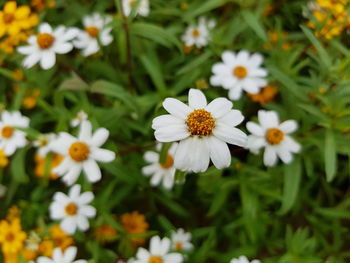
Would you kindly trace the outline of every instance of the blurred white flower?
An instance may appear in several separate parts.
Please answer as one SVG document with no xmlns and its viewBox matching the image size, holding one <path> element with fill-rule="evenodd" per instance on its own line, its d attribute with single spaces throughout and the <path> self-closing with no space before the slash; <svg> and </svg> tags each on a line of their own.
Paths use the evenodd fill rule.
<svg viewBox="0 0 350 263">
<path fill-rule="evenodd" d="M 135 15 L 139 14 L 140 15 L 145 17 L 149 15 L 150 9 L 149 4 L 149 0 L 123 0 L 122 3 L 123 8 L 123 12 L 125 16 L 129 16 L 132 10 L 135 8 Z"/>
<path fill-rule="evenodd" d="M 56 139 L 50 145 L 52 151 L 64 156 L 63 161 L 52 172 L 63 177 L 62 179 L 67 185 L 71 185 L 76 182 L 82 170 L 83 170 L 88 180 L 93 183 L 99 181 L 102 177 L 100 168 L 96 162 L 112 162 L 115 158 L 115 153 L 109 150 L 100 148 L 106 141 L 109 135 L 109 131 L 104 128 L 97 129 L 93 135 L 92 132 L 92 127 L 90 121 L 84 121 L 81 125 L 79 134 L 77 138 L 65 132 L 61 132 Z"/>
<path fill-rule="evenodd" d="M 298 126 L 297 122 L 293 120 L 288 120 L 281 123 L 279 122 L 279 118 L 277 113 L 273 111 L 268 111 L 260 110 L 258 113 L 258 118 L 260 125 L 253 122 L 248 122 L 246 126 L 251 135 L 248 136 L 247 148 L 253 153 L 258 154 L 260 149 L 264 147 L 265 148 L 264 157 L 264 164 L 267 166 L 272 166 L 276 165 L 278 156 L 284 163 L 290 163 L 293 159 L 292 153 L 296 153 L 300 152 L 301 148 L 300 144 L 290 137 L 289 134 L 297 130 Z"/>
<path fill-rule="evenodd" d="M 21 115 L 20 111 L 11 112 L 7 111 L 3 111 L 1 115 L 0 128 L 0 149 L 3 149 L 6 155 L 12 155 L 16 150 L 16 149 L 24 147 L 27 144 L 26 135 L 24 132 L 15 128 L 25 128 L 29 127 L 30 120 L 26 117 Z"/>
<path fill-rule="evenodd" d="M 80 125 L 83 121 L 87 120 L 88 116 L 85 112 L 86 111 L 80 110 L 82 111 L 79 111 L 76 115 L 74 119 L 72 119 L 70 123 L 71 127 L 76 127 Z"/>
<path fill-rule="evenodd" d="M 51 151 L 50 144 L 50 143 L 56 139 L 56 135 L 51 133 L 52 134 L 41 134 L 38 138 L 38 139 L 33 142 L 33 145 L 38 148 L 38 152 L 39 156 L 44 157 Z"/>
<path fill-rule="evenodd" d="M 73 49 L 73 45 L 70 41 L 76 37 L 78 30 L 75 28 L 67 28 L 64 26 L 58 26 L 54 31 L 48 23 L 42 23 L 39 27 L 39 32 L 37 35 L 33 35 L 28 38 L 28 46 L 22 46 L 17 48 L 18 52 L 27 56 L 23 62 L 23 67 L 30 68 L 39 62 L 42 69 L 50 69 L 55 65 L 56 61 L 56 54 L 65 54 L 69 52 Z"/>
<path fill-rule="evenodd" d="M 240 258 L 233 259 L 229 262 L 232 263 L 260 263 L 260 261 L 255 259 L 255 260 L 250 261 L 246 258 L 248 257 L 242 256 L 238 257 Z"/>
<path fill-rule="evenodd" d="M 163 187 L 167 189 L 171 189 L 174 184 L 176 168 L 174 166 L 174 155 L 177 147 L 177 143 L 173 143 L 169 149 L 167 155 L 166 159 L 164 163 L 160 163 L 160 154 L 158 153 L 161 150 L 162 144 L 158 144 L 157 147 L 158 152 L 150 151 L 147 151 L 144 156 L 145 161 L 146 161 L 150 164 L 142 168 L 142 173 L 147 176 L 152 176 L 151 180 L 150 182 L 152 186 L 156 186 L 162 183 Z"/>
<path fill-rule="evenodd" d="M 171 238 L 172 245 L 172 249 L 176 250 L 177 251 L 188 251 L 193 249 L 193 245 L 191 242 L 191 237 L 192 239 L 191 233 L 187 232 L 186 232 L 181 228 L 176 231 L 172 231 Z"/>
<path fill-rule="evenodd" d="M 77 252 L 77 248 L 75 247 L 69 247 L 63 251 L 62 250 L 61 248 L 55 248 L 53 252 L 52 258 L 44 257 L 39 257 L 37 261 L 37 263 L 87 263 L 87 261 L 85 260 L 75 260 L 75 259 Z"/>
<path fill-rule="evenodd" d="M 210 37 L 209 30 L 214 27 L 215 27 L 215 20 L 209 20 L 209 21 L 204 17 L 200 17 L 199 20 L 198 25 L 194 26 L 188 26 L 185 33 L 182 37 L 182 39 L 184 42 L 185 46 L 196 46 L 198 49 L 207 45 L 210 39 Z"/>
<path fill-rule="evenodd" d="M 76 48 L 83 49 L 83 55 L 88 56 L 94 54 L 100 50 L 99 42 L 103 46 L 107 46 L 113 41 L 113 37 L 111 33 L 113 27 L 107 26 L 112 20 L 112 18 L 108 16 L 104 17 L 97 13 L 93 13 L 92 15 L 86 16 L 83 19 L 83 25 L 86 30 L 79 30 L 76 38 L 73 43 Z"/>
<path fill-rule="evenodd" d="M 175 153 L 174 160 L 174 166 L 178 169 L 185 171 L 202 172 L 206 171 L 209 165 L 210 158 L 214 165 L 219 169 L 224 168 L 229 166 L 231 162 L 231 155 L 227 143 L 245 147 L 247 137 L 245 133 L 235 127 L 243 121 L 244 117 L 240 111 L 232 109 L 233 103 L 225 98 L 217 98 L 208 104 L 205 96 L 200 90 L 192 89 L 189 92 L 189 106 L 178 100 L 173 98 L 166 98 L 162 105 L 169 114 L 160 116 L 154 119 L 152 125 L 156 139 L 161 142 L 173 142 L 180 141 Z"/>
<path fill-rule="evenodd" d="M 53 198 L 53 201 L 50 206 L 50 218 L 53 220 L 61 220 L 60 224 L 60 228 L 64 231 L 69 234 L 74 234 L 77 229 L 84 231 L 88 230 L 89 226 L 88 218 L 93 218 L 96 214 L 96 209 L 88 204 L 95 198 L 92 192 L 87 192 L 81 193 L 81 185 L 75 185 L 70 188 L 68 195 L 61 192 L 56 192 Z"/>
<path fill-rule="evenodd" d="M 182 263 L 183 261 L 183 256 L 179 253 L 169 253 L 171 242 L 169 238 L 165 238 L 161 239 L 160 238 L 159 236 L 155 236 L 151 238 L 150 243 L 150 247 L 149 251 L 143 248 L 139 248 L 136 255 L 136 258 L 131 261 L 131 263 Z"/>
<path fill-rule="evenodd" d="M 25 241 L 25 249 L 28 250 L 33 251 L 37 251 L 42 240 L 41 239 L 38 234 L 33 231 L 31 231 L 28 238 Z"/>
<path fill-rule="evenodd" d="M 6 186 L 5 186 L 1 184 L 0 185 L 0 198 L 4 197 L 6 193 L 7 189 Z"/>
<path fill-rule="evenodd" d="M 232 100 L 238 100 L 241 96 L 243 90 L 253 94 L 259 93 L 261 88 L 267 85 L 267 81 L 265 78 L 267 75 L 267 71 L 260 66 L 263 62 L 263 56 L 257 53 L 251 55 L 248 51 L 243 50 L 236 53 L 229 51 L 223 52 L 222 57 L 223 62 L 216 63 L 212 67 L 212 72 L 214 75 L 209 79 L 212 86 L 219 86 L 229 90 L 228 97 Z"/>
</svg>

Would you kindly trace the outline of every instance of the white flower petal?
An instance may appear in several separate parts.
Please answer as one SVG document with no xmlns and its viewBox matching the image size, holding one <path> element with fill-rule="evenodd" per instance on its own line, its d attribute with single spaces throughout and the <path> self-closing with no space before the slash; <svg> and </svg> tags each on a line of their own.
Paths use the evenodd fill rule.
<svg viewBox="0 0 350 263">
<path fill-rule="evenodd" d="M 147 151 L 144 155 L 144 158 L 146 162 L 150 163 L 154 163 L 159 161 L 159 154 L 155 152 L 151 151 Z"/>
<path fill-rule="evenodd" d="M 207 105 L 207 101 L 205 96 L 202 91 L 201 91 L 197 89 L 190 89 L 188 97 L 189 99 L 189 106 L 194 109 L 202 109 L 206 107 Z"/>
<path fill-rule="evenodd" d="M 156 139 L 160 142 L 172 142 L 182 140 L 190 136 L 190 132 L 188 130 L 186 125 L 184 124 L 180 124 L 182 125 L 169 125 L 169 126 L 156 129 L 154 133 Z"/>
<path fill-rule="evenodd" d="M 99 162 L 106 163 L 113 161 L 115 158 L 116 154 L 112 151 L 105 149 L 98 148 L 94 148 L 89 155 L 90 158 L 95 160 Z"/>
<path fill-rule="evenodd" d="M 248 131 L 252 134 L 256 136 L 265 136 L 265 132 L 262 127 L 254 122 L 247 122 L 246 127 Z"/>
<path fill-rule="evenodd" d="M 285 133 L 290 134 L 288 133 L 292 133 L 297 130 L 298 126 L 298 123 L 294 120 L 288 120 L 283 122 L 279 125 L 279 129 L 280 129 Z"/>
<path fill-rule="evenodd" d="M 81 141 L 88 142 L 91 140 L 92 136 L 92 126 L 90 121 L 89 121 L 86 120 L 81 123 L 78 139 Z"/>
<path fill-rule="evenodd" d="M 166 111 L 172 115 L 177 117 L 181 119 L 186 119 L 188 115 L 192 112 L 191 108 L 182 102 L 176 99 L 172 98 L 168 98 L 164 100 L 163 105 L 163 106 Z"/>
<path fill-rule="evenodd" d="M 245 147 L 247 142 L 247 135 L 242 131 L 236 128 L 232 127 L 222 124 L 217 124 L 214 129 L 213 132 L 214 136 L 215 136 L 224 141 L 231 144 L 236 145 L 243 147 Z"/>
<path fill-rule="evenodd" d="M 153 129 L 157 129 L 165 126 L 176 125 L 185 125 L 185 121 L 184 120 L 177 117 L 173 116 L 169 114 L 165 114 L 167 115 L 162 115 L 157 117 L 153 119 L 152 126 Z"/>
<path fill-rule="evenodd" d="M 109 131 L 107 129 L 103 128 L 100 128 L 96 130 L 91 139 L 91 143 L 95 146 L 98 147 L 102 146 L 107 140 L 109 136 Z"/>
<path fill-rule="evenodd" d="M 51 68 L 55 65 L 56 61 L 56 54 L 52 51 L 48 50 L 46 51 L 42 51 L 42 55 L 40 60 L 40 64 L 41 68 L 45 69 L 46 70 Z"/>
<path fill-rule="evenodd" d="M 261 126 L 265 129 L 272 128 L 277 128 L 279 125 L 279 120 L 278 116 L 276 112 L 272 111 L 259 110 L 258 115 L 259 122 Z"/>
<path fill-rule="evenodd" d="M 100 180 L 102 176 L 101 171 L 95 160 L 90 159 L 86 161 L 85 161 L 83 165 L 83 169 L 86 176 L 89 181 L 89 182 L 94 183 Z"/>
<path fill-rule="evenodd" d="M 264 155 L 264 164 L 267 166 L 275 166 L 277 162 L 277 154 L 275 148 L 270 146 L 268 146 L 265 148 Z"/>
<path fill-rule="evenodd" d="M 211 159 L 216 168 L 220 169 L 228 167 L 231 163 L 231 155 L 228 147 L 226 143 L 220 140 L 213 136 L 211 136 L 208 138 L 210 157 Z"/>
<path fill-rule="evenodd" d="M 61 260 L 68 263 L 71 262 L 75 259 L 77 252 L 77 248 L 75 247 L 68 247 L 64 252 L 63 260 Z"/>
<path fill-rule="evenodd" d="M 206 111 L 209 111 L 214 118 L 219 118 L 229 113 L 233 106 L 232 102 L 230 101 L 225 98 L 216 98 L 208 104 L 205 108 Z"/>
<path fill-rule="evenodd" d="M 79 210 L 79 213 L 89 218 L 95 217 L 96 213 L 96 208 L 91 206 L 86 205 L 82 206 Z"/>
<path fill-rule="evenodd" d="M 75 233 L 77 227 L 75 219 L 71 217 L 67 217 L 61 221 L 60 226 L 61 229 L 68 234 L 70 234 L 70 235 Z"/>
<path fill-rule="evenodd" d="M 237 110 L 230 110 L 229 112 L 217 120 L 218 122 L 223 123 L 226 125 L 234 127 L 238 125 L 244 120 L 244 116 L 242 115 L 241 111 Z"/>
</svg>

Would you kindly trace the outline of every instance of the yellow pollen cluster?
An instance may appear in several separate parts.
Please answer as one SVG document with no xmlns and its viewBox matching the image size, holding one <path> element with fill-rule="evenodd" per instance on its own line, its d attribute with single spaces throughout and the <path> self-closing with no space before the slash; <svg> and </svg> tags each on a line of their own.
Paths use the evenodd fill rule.
<svg viewBox="0 0 350 263">
<path fill-rule="evenodd" d="M 236 75 L 236 77 L 241 79 L 246 77 L 248 73 L 246 68 L 243 66 L 236 66 L 233 70 L 232 72 L 235 77 Z"/>
<path fill-rule="evenodd" d="M 195 28 L 192 32 L 193 37 L 199 37 L 200 35 L 200 31 L 196 29 Z"/>
<path fill-rule="evenodd" d="M 86 27 L 85 30 L 88 34 L 90 37 L 95 38 L 96 38 L 99 32 L 99 29 L 96 27 L 90 26 L 92 27 Z"/>
<path fill-rule="evenodd" d="M 53 43 L 55 39 L 51 34 L 45 33 L 39 33 L 37 36 L 37 42 L 40 48 L 42 49 L 46 49 L 52 46 Z"/>
<path fill-rule="evenodd" d="M 164 262 L 162 258 L 158 256 L 151 256 L 148 261 L 148 263 L 162 263 Z"/>
<path fill-rule="evenodd" d="M 74 203 L 73 202 L 69 203 L 65 208 L 65 211 L 67 215 L 71 216 L 76 215 L 78 211 L 78 206 Z"/>
<path fill-rule="evenodd" d="M 164 169 L 168 169 L 172 167 L 174 163 L 174 160 L 172 156 L 168 154 L 164 163 L 160 163 L 160 164 Z"/>
<path fill-rule="evenodd" d="M 183 250 L 183 243 L 181 242 L 176 242 L 175 247 L 176 250 L 179 251 Z"/>
<path fill-rule="evenodd" d="M 284 137 L 284 133 L 279 129 L 275 128 L 271 128 L 269 129 L 268 129 L 265 136 L 268 143 L 272 145 L 275 145 L 280 144 Z"/>
<path fill-rule="evenodd" d="M 69 154 L 71 158 L 75 161 L 80 162 L 86 160 L 89 154 L 90 150 L 87 144 L 82 142 L 76 142 L 72 144 L 69 149 Z"/>
<path fill-rule="evenodd" d="M 186 122 L 188 129 L 191 134 L 191 135 L 206 136 L 210 135 L 215 126 L 215 121 L 213 117 L 212 118 L 211 113 L 203 109 L 199 109 L 194 111 L 188 115 Z"/>
<path fill-rule="evenodd" d="M 6 24 L 10 24 L 14 19 L 15 18 L 13 14 L 9 13 L 4 13 L 3 18 L 4 23 Z"/>
<path fill-rule="evenodd" d="M 11 126 L 5 126 L 2 128 L 1 135 L 2 133 L 2 137 L 6 138 L 10 138 L 12 137 L 14 132 L 14 128 Z"/>
</svg>

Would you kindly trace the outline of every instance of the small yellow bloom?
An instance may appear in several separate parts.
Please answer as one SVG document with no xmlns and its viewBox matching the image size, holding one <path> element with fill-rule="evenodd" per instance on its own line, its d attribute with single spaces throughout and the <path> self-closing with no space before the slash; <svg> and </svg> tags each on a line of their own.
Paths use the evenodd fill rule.
<svg viewBox="0 0 350 263">
<path fill-rule="evenodd" d="M 117 231 L 111 226 L 107 224 L 104 224 L 96 228 L 95 233 L 96 240 L 97 240 L 102 243 L 107 243 L 112 241 L 115 240 L 115 239 L 117 235 Z"/>
<path fill-rule="evenodd" d="M 0 223 L 0 243 L 2 246 L 2 250 L 4 254 L 15 254 L 21 251 L 23 247 L 24 243 L 25 240 L 27 236 L 25 232 L 22 231 L 19 218 L 15 218 L 13 221 L 9 222 L 3 219 Z"/>
<path fill-rule="evenodd" d="M 54 249 L 55 248 L 54 243 L 52 240 L 44 240 L 39 244 L 39 248 L 38 250 L 41 256 L 42 255 L 47 257 L 51 257 Z"/>
<path fill-rule="evenodd" d="M 0 149 L 0 167 L 2 168 L 6 167 L 9 163 L 9 160 L 4 151 L 5 150 Z"/>
<path fill-rule="evenodd" d="M 36 89 L 33 91 L 27 96 L 23 99 L 22 104 L 25 109 L 31 109 L 35 107 L 37 103 L 38 97 L 39 97 L 41 92 L 40 91 L 39 89 Z"/>
<path fill-rule="evenodd" d="M 145 216 L 136 211 L 135 211 L 131 213 L 126 213 L 121 216 L 121 223 L 125 231 L 129 234 L 142 234 L 144 233 L 148 230 L 149 226 L 145 219 Z M 131 239 L 134 244 L 137 245 L 141 245 L 146 241 L 142 238 L 132 237 Z"/>
<path fill-rule="evenodd" d="M 36 167 L 34 172 L 37 177 L 42 178 L 45 176 L 45 171 L 47 158 L 43 158 L 37 154 L 35 156 Z M 58 175 L 53 173 L 54 172 L 50 172 L 61 163 L 64 157 L 62 155 L 54 154 L 51 161 L 49 169 L 50 173 L 50 179 L 54 180 L 58 178 Z"/>
<path fill-rule="evenodd" d="M 15 206 L 11 206 L 8 211 L 6 219 L 9 221 L 13 221 L 15 219 L 19 218 L 20 214 L 20 211 L 17 206 L 13 205 Z"/>
<path fill-rule="evenodd" d="M 55 5 L 55 0 L 31 0 L 31 5 L 36 11 L 40 12 L 46 9 L 47 8 L 53 8 Z"/>
<path fill-rule="evenodd" d="M 209 87 L 208 82 L 204 79 L 200 79 L 198 80 L 197 80 L 195 84 L 196 84 L 196 88 L 204 90 L 204 89 L 208 89 Z"/>
<path fill-rule="evenodd" d="M 278 92 L 278 91 L 275 87 L 268 85 L 261 89 L 259 93 L 255 94 L 247 93 L 247 96 L 251 98 L 252 101 L 262 104 L 268 103 L 273 101 L 276 96 Z"/>
<path fill-rule="evenodd" d="M 12 76 L 15 81 L 19 82 L 24 80 L 24 74 L 22 69 L 17 69 L 12 72 Z"/>
<path fill-rule="evenodd" d="M 60 228 L 59 225 L 53 225 L 50 229 L 50 235 L 52 240 L 53 240 L 55 247 L 59 247 L 60 248 L 64 251 L 67 248 L 73 245 L 74 245 L 74 239 L 71 237 Z"/>
</svg>

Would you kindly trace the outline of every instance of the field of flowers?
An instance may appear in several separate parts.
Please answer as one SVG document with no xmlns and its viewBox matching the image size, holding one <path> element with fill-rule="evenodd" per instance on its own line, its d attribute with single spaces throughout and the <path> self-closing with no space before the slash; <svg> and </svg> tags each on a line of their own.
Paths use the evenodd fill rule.
<svg viewBox="0 0 350 263">
<path fill-rule="evenodd" d="M 350 258 L 350 0 L 177 0 L 33 0 L 13 1 L 1 0 L 0 8 L 0 262 L 7 263 L 349 263 Z"/>
</svg>

